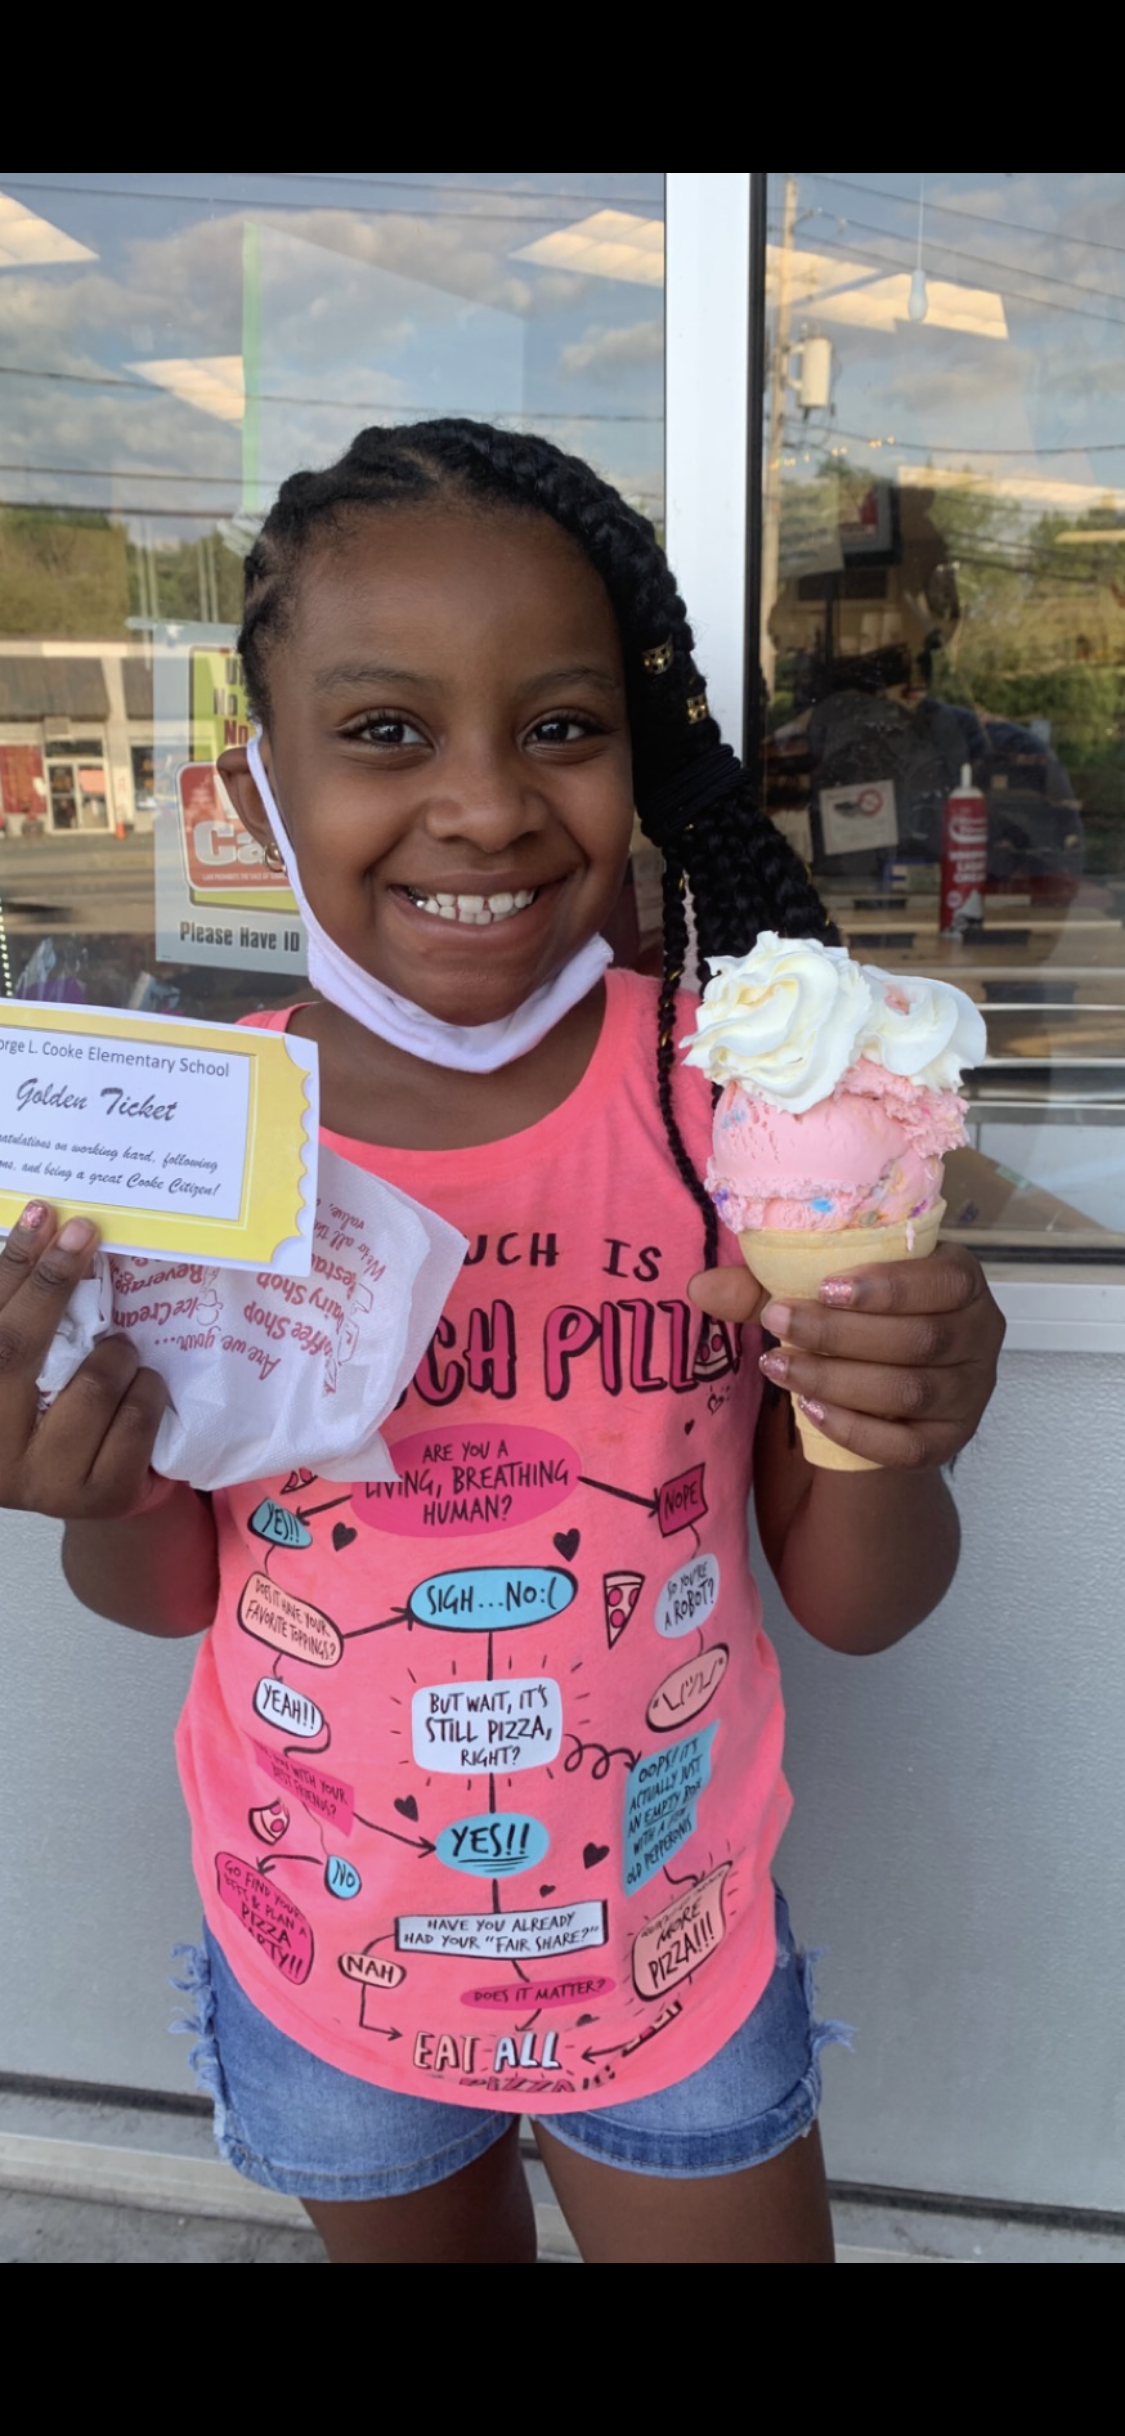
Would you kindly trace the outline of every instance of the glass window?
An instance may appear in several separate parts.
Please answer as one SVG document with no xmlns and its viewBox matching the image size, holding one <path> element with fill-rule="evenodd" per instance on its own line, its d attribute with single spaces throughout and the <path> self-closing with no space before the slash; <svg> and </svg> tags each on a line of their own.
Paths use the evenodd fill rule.
<svg viewBox="0 0 1125 2436">
<path fill-rule="evenodd" d="M 853 951 L 872 963 L 954 979 L 981 1003 L 989 1031 L 988 1063 L 971 1078 L 971 1145 L 948 1165 L 949 1227 L 967 1241 L 1011 1255 L 1119 1259 L 1125 1250 L 1125 557 L 1125 179 L 1114 173 L 776 173 L 769 186 L 762 574 L 762 773 L 766 808 L 807 860 Z"/>
<path fill-rule="evenodd" d="M 663 178 L 661 173 L 295 174 L 238 177 L 32 172 L 14 177 L 0 193 L 0 973 L 8 993 L 230 1018 L 292 997 L 304 966 L 303 934 L 291 898 L 234 818 L 213 770 L 217 751 L 246 735 L 247 706 L 233 644 L 241 609 L 241 560 L 280 481 L 298 465 L 330 463 L 362 425 L 459 413 L 541 430 L 592 462 L 659 523 L 663 517 Z M 618 925 L 625 954 L 638 949 L 636 904 L 627 893 Z"/>
</svg>

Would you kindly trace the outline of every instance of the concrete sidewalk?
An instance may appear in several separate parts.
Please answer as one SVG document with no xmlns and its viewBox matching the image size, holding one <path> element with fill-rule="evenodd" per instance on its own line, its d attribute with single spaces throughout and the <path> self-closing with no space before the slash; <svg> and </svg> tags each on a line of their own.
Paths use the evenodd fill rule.
<svg viewBox="0 0 1125 2436">
<path fill-rule="evenodd" d="M 297 2204 L 259 2190 L 221 2163 L 213 2149 L 208 2109 L 189 2100 L 181 2107 L 152 2107 L 0 2088 L 0 2261 L 8 2263 L 218 2263 L 285 2264 L 325 2263 L 321 2245 Z M 837 2193 L 834 2208 L 840 2263 L 1112 2264 L 1125 2262 L 1125 2223 L 1044 2220 L 990 2210 L 974 2212 Z M 542 2263 L 580 2263 L 537 2156 L 526 2160 L 535 2201 Z"/>
</svg>

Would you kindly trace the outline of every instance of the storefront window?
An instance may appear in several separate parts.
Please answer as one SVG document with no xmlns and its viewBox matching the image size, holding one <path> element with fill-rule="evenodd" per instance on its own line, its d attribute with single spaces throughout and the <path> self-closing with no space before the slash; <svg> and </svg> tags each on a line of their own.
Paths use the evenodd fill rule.
<svg viewBox="0 0 1125 2436">
<path fill-rule="evenodd" d="M 33 172 L 9 180 L 0 200 L 0 979 L 14 994 L 229 1018 L 292 996 L 305 959 L 294 902 L 232 816 L 213 771 L 216 752 L 246 734 L 247 706 L 233 644 L 241 609 L 241 560 L 280 481 L 297 466 L 330 463 L 362 425 L 460 413 L 542 431 L 592 462 L 659 523 L 663 514 L 663 176 L 659 173 L 276 175 L 249 178 Z M 624 908 L 625 947 L 636 946 L 636 912 Z"/>
<path fill-rule="evenodd" d="M 765 806 L 808 862 L 853 951 L 872 963 L 954 979 L 980 1002 L 988 1023 L 989 1062 L 971 1078 L 971 1147 L 949 1164 L 949 1224 L 968 1242 L 1007 1254 L 1110 1260 L 1125 1253 L 1125 438 L 1125 179 L 1113 173 L 779 173 L 770 178 L 762 531 L 761 754 Z"/>
</svg>

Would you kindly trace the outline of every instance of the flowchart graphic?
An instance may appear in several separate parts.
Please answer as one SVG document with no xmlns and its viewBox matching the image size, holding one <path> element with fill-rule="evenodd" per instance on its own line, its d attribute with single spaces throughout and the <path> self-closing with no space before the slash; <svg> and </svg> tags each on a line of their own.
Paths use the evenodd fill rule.
<svg viewBox="0 0 1125 2436">
<path fill-rule="evenodd" d="M 630 1999 L 654 2013 L 624 2040 L 597 2041 L 600 2008 L 619 1980 L 596 1959 L 609 1943 L 613 1878 L 624 1900 L 643 1894 L 698 1832 L 720 1721 L 701 1722 L 730 1666 L 730 1644 L 706 1639 L 720 1596 L 720 1561 L 699 1542 L 708 1508 L 703 1460 L 643 1493 L 581 1473 L 575 1449 L 558 1433 L 516 1426 L 491 1431 L 450 1425 L 409 1435 L 394 1446 L 398 1480 L 338 1490 L 298 1471 L 252 1509 L 247 1528 L 263 1548 L 238 1597 L 237 1626 L 269 1656 L 252 1689 L 254 1762 L 271 1787 L 246 1808 L 258 1856 L 216 1855 L 219 1897 L 290 1985 L 304 1984 L 316 1961 L 313 1927 L 300 1903 L 299 1873 L 315 1868 L 325 1891 L 373 1932 L 342 1941 L 333 1961 L 357 1996 L 361 2029 L 394 2043 L 394 2000 L 418 1958 L 479 1962 L 484 1975 L 455 1992 L 467 2026 L 417 2034 L 417 2068 L 462 2076 L 559 2071 L 558 2034 L 539 2018 L 574 2008 L 589 2031 L 579 2055 L 591 2083 L 613 2077 L 617 2062 L 675 2023 L 683 2004 L 669 1996 L 722 1942 L 729 1860 L 692 1875 L 632 1934 Z M 589 1586 L 604 1623 L 603 1663 L 629 1630 L 649 1633 L 655 1662 L 635 1744 L 600 1742 L 582 1715 L 581 1667 L 582 1531 L 548 1519 L 579 1487 L 643 1510 L 656 1564 L 599 1571 Z M 451 1662 L 436 1675 L 412 1660 L 399 1706 L 417 1790 L 360 1808 L 355 1784 L 331 1767 L 332 1718 L 366 1644 L 382 1635 L 441 1636 Z M 408 1583 L 399 1605 L 342 1627 L 325 1605 L 323 1561 L 316 1567 L 317 1601 L 296 1589 L 317 1516 L 341 1509 L 325 1536 L 342 1565 L 361 1565 L 367 1530 L 389 1539 L 457 1537 L 459 1560 Z M 590 1835 L 578 1849 L 588 1889 L 554 1883 L 551 1829 L 534 1799 L 535 1772 L 559 1768 L 570 1777 L 620 1783 L 619 1831 Z M 407 1849 L 434 1879 L 432 1902 L 383 1911 L 371 1858 L 348 1852 L 358 1831 Z M 542 1522 L 546 1544 L 540 1559 L 464 1561 L 464 1541 L 504 1532 Z M 427 1835 L 417 1794 L 436 1780 L 461 1780 L 465 1804 Z M 315 1821 L 321 1850 L 297 1851 L 296 1817 Z M 692 1638 L 693 1650 L 659 1666 L 660 1645 Z M 668 1541 L 683 1533 L 693 1543 L 668 1572 Z M 535 1635 L 550 1641 L 552 1664 L 535 1663 Z M 347 1613 L 358 1612 L 352 1575 Z"/>
</svg>

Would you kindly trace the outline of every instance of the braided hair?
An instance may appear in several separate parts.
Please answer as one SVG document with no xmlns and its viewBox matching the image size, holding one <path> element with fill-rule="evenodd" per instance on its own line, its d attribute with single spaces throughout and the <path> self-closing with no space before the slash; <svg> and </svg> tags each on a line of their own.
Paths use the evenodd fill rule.
<svg viewBox="0 0 1125 2436">
<path fill-rule="evenodd" d="M 616 616 L 622 644 L 636 806 L 645 835 L 663 851 L 663 966 L 657 1018 L 656 1079 L 663 1124 L 678 1172 L 704 1217 L 706 1265 L 717 1258 L 717 1216 L 684 1146 L 673 1104 L 674 1004 L 687 953 L 687 900 L 690 892 L 700 958 L 749 952 L 762 928 L 830 943 L 839 939 L 803 865 L 754 802 L 752 786 L 708 711 L 687 612 L 651 524 L 585 463 L 540 437 L 461 418 L 362 430 L 336 465 L 286 480 L 245 563 L 245 610 L 239 641 L 251 702 L 269 726 L 269 653 L 292 619 L 303 552 L 370 512 L 443 505 L 546 515 L 576 541 L 603 583 Z"/>
</svg>

